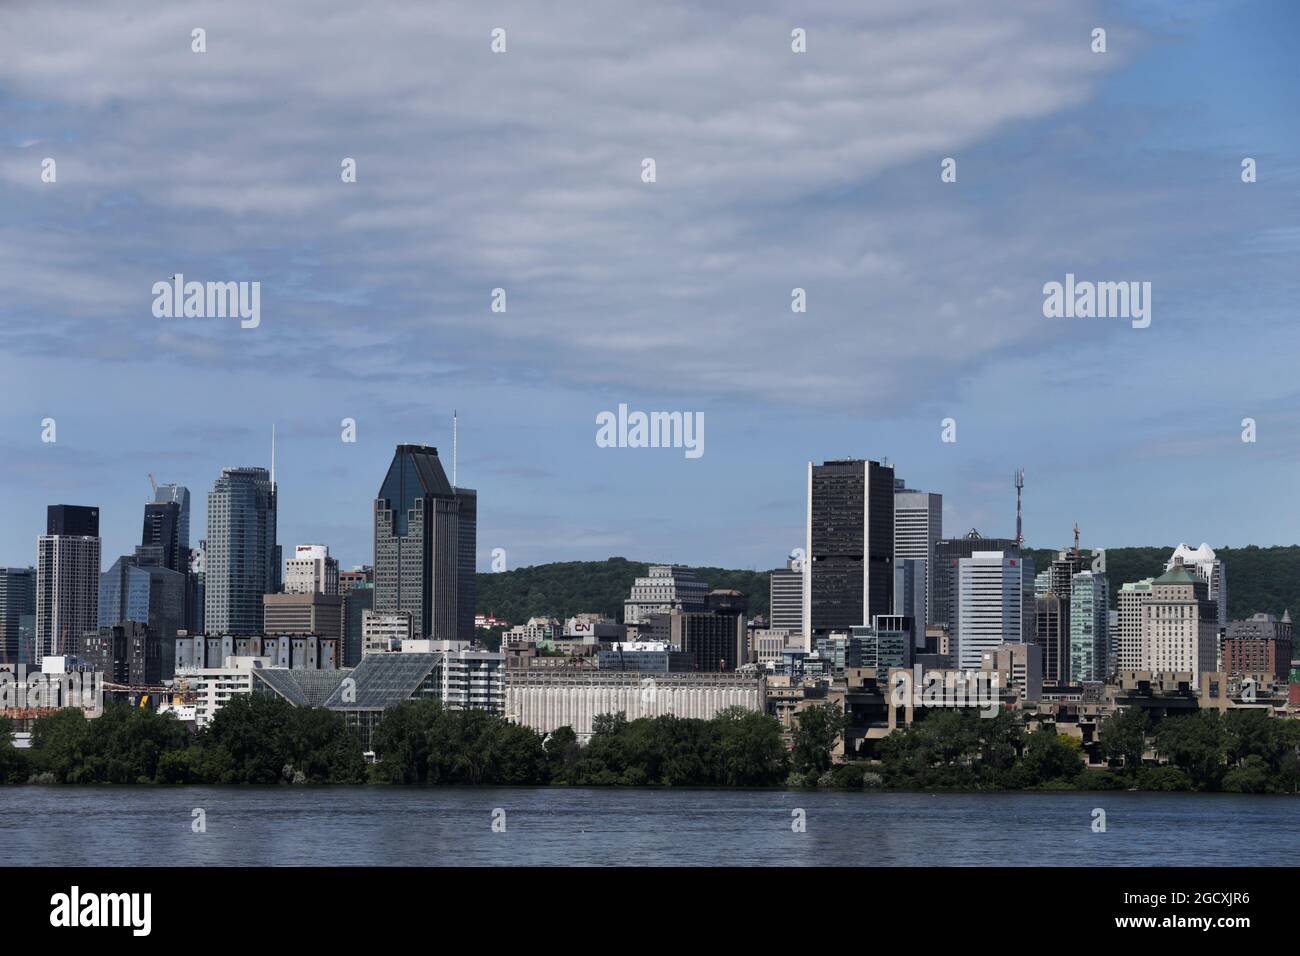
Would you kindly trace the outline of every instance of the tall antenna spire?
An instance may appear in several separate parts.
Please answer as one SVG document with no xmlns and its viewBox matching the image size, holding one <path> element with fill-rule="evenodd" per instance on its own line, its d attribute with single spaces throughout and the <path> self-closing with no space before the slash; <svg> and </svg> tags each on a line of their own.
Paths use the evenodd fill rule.
<svg viewBox="0 0 1300 956">
<path fill-rule="evenodd" d="M 458 447 L 458 418 L 457 411 L 453 409 L 453 479 L 452 483 L 453 489 L 457 487 L 457 469 Z"/>
<path fill-rule="evenodd" d="M 1016 500 L 1016 543 L 1018 549 L 1023 548 L 1024 542 L 1022 530 L 1022 492 L 1024 485 L 1024 468 L 1017 470 L 1015 474 Z"/>
<path fill-rule="evenodd" d="M 276 427 L 274 422 L 272 426 L 271 447 L 271 469 L 270 476 L 272 489 L 274 492 L 276 485 Z"/>
</svg>

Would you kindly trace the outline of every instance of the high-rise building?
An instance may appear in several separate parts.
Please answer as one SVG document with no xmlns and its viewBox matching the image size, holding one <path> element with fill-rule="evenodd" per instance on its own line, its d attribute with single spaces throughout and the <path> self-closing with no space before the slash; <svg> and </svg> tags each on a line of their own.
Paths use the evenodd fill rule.
<svg viewBox="0 0 1300 956">
<path fill-rule="evenodd" d="M 747 601 L 740 591 L 719 589 L 708 592 L 706 601 L 707 611 L 671 613 L 671 643 L 692 657 L 695 671 L 735 671 L 737 667 L 748 662 L 748 633 L 746 623 Z"/>
<path fill-rule="evenodd" d="M 363 655 L 364 642 L 362 625 L 364 612 L 373 611 L 374 587 L 372 582 L 363 581 L 358 583 L 350 583 L 344 597 L 344 641 L 341 649 L 342 666 L 353 667 L 357 665 Z"/>
<path fill-rule="evenodd" d="M 36 567 L 22 568 L 0 568 L 0 663 L 31 663 L 21 659 L 19 634 L 22 618 L 36 615 Z"/>
<path fill-rule="evenodd" d="M 317 593 L 331 595 L 339 595 L 339 570 L 338 561 L 330 556 L 328 546 L 320 544 L 301 544 L 296 546 L 294 556 L 286 562 L 283 581 L 285 594 L 306 594 Z"/>
<path fill-rule="evenodd" d="M 344 643 L 343 599 L 337 595 L 315 592 L 303 593 L 267 594 L 263 596 L 264 612 L 263 632 L 267 635 L 310 635 L 334 639 L 340 649 Z"/>
<path fill-rule="evenodd" d="M 185 629 L 185 574 L 152 562 L 152 555 L 138 555 L 122 556 L 100 576 L 98 630 L 102 632 L 129 623 L 147 626 L 157 647 L 161 678 L 174 677 L 175 647 L 178 631 Z"/>
<path fill-rule="evenodd" d="M 97 629 L 101 548 L 98 507 L 50 505 L 47 514 L 47 533 L 38 539 L 36 633 L 35 663 L 39 664 L 45 655 L 78 654 L 81 636 L 84 632 Z"/>
<path fill-rule="evenodd" d="M 374 611 L 382 616 L 405 610 L 410 614 L 412 637 L 440 640 L 455 640 L 462 623 L 458 605 L 463 583 L 460 574 L 462 540 L 459 519 L 462 502 L 447 479 L 435 447 L 405 443 L 398 446 L 374 504 L 375 580 Z"/>
<path fill-rule="evenodd" d="M 1142 605 L 1142 670 L 1161 672 L 1189 672 L 1194 675 L 1217 669 L 1217 609 L 1208 596 L 1208 584 L 1201 577 L 1176 561 L 1174 567 L 1152 581 L 1152 594 Z"/>
<path fill-rule="evenodd" d="M 190 546 L 190 492 L 187 487 L 174 484 L 158 485 L 155 491 L 154 504 L 174 503 L 178 505 L 179 513 L 178 525 L 179 545 L 182 550 L 187 550 Z"/>
<path fill-rule="evenodd" d="M 791 557 L 784 568 L 773 569 L 770 573 L 769 592 L 769 629 L 774 630 L 785 630 L 802 635 L 804 630 L 803 623 L 803 572 L 802 561 Z"/>
<path fill-rule="evenodd" d="M 896 614 L 908 616 L 913 622 L 923 622 L 927 614 L 926 599 L 926 572 L 929 562 L 919 559 L 896 557 L 894 567 L 894 606 Z"/>
<path fill-rule="evenodd" d="M 1019 558 L 1015 552 L 991 551 L 976 551 L 971 556 L 958 559 L 958 618 L 956 637 L 958 667 L 963 670 L 980 670 L 985 654 L 1006 643 L 1018 643 L 1022 640 L 1023 576 Z"/>
<path fill-rule="evenodd" d="M 958 622 L 958 563 L 960 559 L 970 557 L 977 551 L 1000 551 L 1006 554 L 1019 554 L 1015 539 L 985 538 L 976 529 L 972 529 L 962 538 L 942 539 L 935 542 L 933 567 L 929 568 L 931 580 L 929 588 L 932 623 L 946 628 L 951 638 L 955 638 Z"/>
<path fill-rule="evenodd" d="M 137 687 L 158 685 L 162 679 L 172 676 L 164 673 L 162 640 L 149 625 L 129 620 L 110 626 L 103 626 L 84 633 L 81 639 L 81 656 L 89 667 L 104 674 L 104 679 L 109 682 Z M 178 574 L 168 569 L 158 569 L 168 574 Z"/>
<path fill-rule="evenodd" d="M 1040 647 L 1044 682 L 1054 685 L 1061 685 L 1070 683 L 1070 644 L 1068 600 L 1050 591 L 1045 591 L 1036 597 L 1035 642 Z M 1042 572 L 1040 578 L 1049 572 Z"/>
<path fill-rule="evenodd" d="M 458 639 L 465 641 L 473 641 L 475 632 L 476 592 L 476 560 L 477 492 L 473 489 L 457 487 L 453 490 L 460 505 L 458 526 Z"/>
<path fill-rule="evenodd" d="M 1209 599 L 1216 604 L 1215 612 L 1216 626 L 1221 631 L 1226 629 L 1228 618 L 1228 594 L 1226 580 L 1226 567 L 1207 543 L 1202 543 L 1199 548 L 1193 549 L 1184 543 L 1180 543 L 1166 563 L 1165 570 L 1169 571 L 1177 564 L 1181 564 L 1207 584 Z"/>
<path fill-rule="evenodd" d="M 870 626 L 874 615 L 893 613 L 894 468 L 865 459 L 830 460 L 820 465 L 808 462 L 804 605 L 805 647 L 811 649 L 815 637 L 860 626 Z"/>
<path fill-rule="evenodd" d="M 177 502 L 151 503 L 145 505 L 143 527 L 141 539 L 141 549 L 153 555 L 156 564 L 182 574 L 188 574 L 188 545 L 181 545 L 180 506 Z"/>
<path fill-rule="evenodd" d="M 671 566 L 650 566 L 646 576 L 635 578 L 629 597 L 624 603 L 624 624 L 646 623 L 650 614 L 666 614 L 674 611 L 689 612 L 705 611 L 707 603 L 708 586 L 692 571 L 685 567 Z"/>
<path fill-rule="evenodd" d="M 263 595 L 275 592 L 279 577 L 276 539 L 277 521 L 277 491 L 268 471 L 260 467 L 225 468 L 208 496 L 205 590 L 205 629 L 214 634 L 247 635 L 261 633 L 263 621 Z"/>
<path fill-rule="evenodd" d="M 1090 681 L 1103 681 L 1108 677 L 1107 662 L 1109 648 L 1108 627 L 1109 586 L 1105 572 L 1088 570 L 1073 575 L 1070 602 L 1070 663 L 1072 680 L 1077 682 Z"/>
<path fill-rule="evenodd" d="M 362 657 L 377 653 L 400 652 L 403 642 L 412 639 L 413 625 L 410 613 L 404 610 L 382 613 L 366 609 L 362 613 Z"/>
<path fill-rule="evenodd" d="M 931 616 L 933 612 L 928 582 L 930 578 L 927 567 L 934 560 L 935 546 L 942 538 L 942 494 L 902 488 L 903 482 L 897 480 L 894 501 L 894 558 L 896 566 L 902 560 L 918 560 L 927 563 L 921 574 L 921 584 L 925 610 L 924 624 L 935 623 Z M 906 613 L 913 614 L 910 608 Z"/>
<path fill-rule="evenodd" d="M 1111 635 L 1111 642 L 1114 649 L 1115 667 L 1117 671 L 1141 670 L 1142 666 L 1142 624 L 1143 618 L 1142 605 L 1151 596 L 1153 578 L 1147 578 L 1140 581 L 1124 583 L 1116 594 L 1118 616 L 1116 632 Z"/>
</svg>

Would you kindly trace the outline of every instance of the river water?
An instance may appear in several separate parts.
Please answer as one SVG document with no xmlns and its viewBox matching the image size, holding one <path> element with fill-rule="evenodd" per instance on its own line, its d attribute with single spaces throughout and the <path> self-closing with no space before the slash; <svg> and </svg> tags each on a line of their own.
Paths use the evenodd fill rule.
<svg viewBox="0 0 1300 956">
<path fill-rule="evenodd" d="M 1300 797 L 1132 793 L 855 793 L 851 792 L 522 788 L 387 788 L 49 787 L 0 787 L 0 844 L 8 865 L 619 865 L 964 865 L 1292 865 L 1300 856 Z M 1098 810 L 1104 812 L 1105 832 L 1094 831 Z"/>
</svg>

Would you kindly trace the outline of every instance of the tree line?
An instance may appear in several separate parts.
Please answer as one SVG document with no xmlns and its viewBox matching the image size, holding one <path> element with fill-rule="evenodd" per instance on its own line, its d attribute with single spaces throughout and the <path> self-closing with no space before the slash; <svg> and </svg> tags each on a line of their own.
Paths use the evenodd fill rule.
<svg viewBox="0 0 1300 956">
<path fill-rule="evenodd" d="M 274 697 L 240 696 L 227 703 L 204 729 L 193 733 L 171 716 L 111 702 L 94 721 L 73 708 L 34 720 L 30 750 L 12 747 L 9 722 L 0 717 L 0 783 L 131 784 L 327 784 L 792 787 L 995 790 L 1040 789 L 1120 789 L 1300 793 L 1300 721 L 1273 718 L 1263 710 L 1203 711 L 1165 718 L 1153 726 L 1146 712 L 1133 707 L 1102 722 L 1099 743 L 1107 768 L 1087 767 L 1079 740 L 1048 725 L 1030 731 L 1021 712 L 1000 711 L 990 719 L 966 709 L 939 710 L 877 742 L 874 760 L 836 763 L 833 755 L 847 728 L 846 715 L 830 705 L 814 706 L 799 713 L 788 743 L 776 718 L 732 707 L 707 720 L 666 716 L 629 720 L 622 714 L 599 715 L 585 744 L 568 726 L 544 735 L 482 710 L 449 710 L 436 700 L 408 701 L 389 709 L 371 733 L 376 762 L 366 765 L 356 736 L 341 714 L 320 708 L 296 708 Z"/>
</svg>

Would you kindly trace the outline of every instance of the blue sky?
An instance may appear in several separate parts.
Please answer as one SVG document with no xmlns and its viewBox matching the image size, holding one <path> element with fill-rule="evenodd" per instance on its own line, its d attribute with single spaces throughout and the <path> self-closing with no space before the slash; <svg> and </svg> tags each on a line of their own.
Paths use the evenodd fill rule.
<svg viewBox="0 0 1300 956">
<path fill-rule="evenodd" d="M 802 538 L 806 460 L 886 456 L 913 487 L 944 492 L 947 532 L 1014 533 L 1013 469 L 1026 468 L 1025 536 L 1032 546 L 1063 547 L 1076 520 L 1087 546 L 1295 544 L 1300 523 L 1289 503 L 1300 445 L 1295 366 L 1300 204 L 1295 57 L 1300 15 L 1292 2 L 954 4 L 909 0 L 777 4 L 773 3 L 540 5 L 69 3 L 8 5 L 0 57 L 0 564 L 31 564 L 49 502 L 100 506 L 107 563 L 137 543 L 149 474 L 190 486 L 201 530 L 207 492 L 222 466 L 269 464 L 270 424 L 278 425 L 281 543 L 326 542 L 346 566 L 371 560 L 370 505 L 397 442 L 435 443 L 449 458 L 452 408 L 460 410 L 460 481 L 480 491 L 479 568 L 501 547 L 509 565 L 612 556 L 741 567 L 774 567 Z M 1091 280 L 1152 282 L 1152 324 L 1043 318 L 1042 286 L 1069 273 Z M 262 323 L 153 317 L 151 285 L 179 271 L 189 279 L 262 283 Z M 596 447 L 596 415 L 619 407 L 704 413 L 706 453 Z M 808 30 L 808 53 L 790 53 L 791 28 Z M 939 161 L 957 158 L 958 182 L 939 182 Z M 808 313 L 790 313 L 791 288 L 807 289 Z M 1244 156 L 1258 160 L 1259 182 L 1239 181 Z M 357 159 L 358 182 L 340 182 L 341 158 Z M 507 53 L 488 50 L 493 27 L 507 29 Z M 940 420 L 957 419 L 957 443 L 940 442 Z M 207 53 L 190 52 L 192 28 L 207 29 Z M 1090 31 L 1107 29 L 1107 53 L 1090 52 Z M 342 418 L 357 420 L 357 443 L 339 441 Z M 488 310 L 495 287 L 507 289 L 507 313 Z M 1258 441 L 1240 441 L 1242 418 L 1257 419 Z M 656 159 L 658 182 L 640 182 L 645 156 Z M 57 420 L 57 443 L 40 442 L 44 418 Z M 57 182 L 40 181 L 44 157 L 57 160 Z"/>
</svg>

